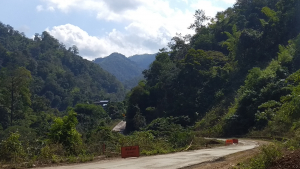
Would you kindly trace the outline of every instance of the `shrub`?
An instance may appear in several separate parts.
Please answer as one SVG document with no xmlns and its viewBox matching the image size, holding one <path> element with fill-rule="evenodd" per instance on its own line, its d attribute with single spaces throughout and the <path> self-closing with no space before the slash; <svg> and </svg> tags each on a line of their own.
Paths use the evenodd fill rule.
<svg viewBox="0 0 300 169">
<path fill-rule="evenodd" d="M 172 133 L 170 137 L 169 136 L 169 141 L 173 146 L 175 148 L 181 148 L 190 144 L 193 139 L 194 136 L 193 136 L 192 132 L 186 131 L 184 132 L 176 132 Z"/>
<path fill-rule="evenodd" d="M 39 159 L 45 162 L 49 161 L 49 160 L 54 158 L 58 156 L 63 156 L 65 155 L 65 151 L 62 145 L 60 144 L 47 144 L 46 146 L 42 148 L 39 156 Z"/>
<path fill-rule="evenodd" d="M 82 144 L 81 134 L 76 130 L 76 126 L 78 123 L 76 116 L 77 114 L 72 110 L 68 112 L 68 116 L 64 116 L 63 118 L 56 118 L 50 130 L 49 136 L 52 143 L 58 143 L 62 144 L 67 151 L 71 154 L 79 154 L 80 152 L 80 147 Z"/>
<path fill-rule="evenodd" d="M 101 126 L 87 134 L 86 147 L 87 145 L 87 153 L 95 155 L 99 155 L 103 154 L 103 144 L 105 144 L 105 149 L 106 151 L 119 152 L 120 149 L 119 140 L 121 136 L 121 134 L 116 132 L 112 132 L 110 128 Z"/>
<path fill-rule="evenodd" d="M 261 147 L 261 153 L 256 156 L 255 157 L 251 159 L 250 163 L 247 165 L 243 165 L 242 169 L 243 168 L 248 169 L 264 169 L 268 167 L 272 164 L 272 162 L 277 160 L 278 158 L 282 156 L 281 150 L 280 150 L 279 146 L 274 144 L 269 144 L 271 145 L 266 145 Z"/>
<path fill-rule="evenodd" d="M 19 139 L 20 135 L 17 131 L 16 133 L 11 133 L 9 137 L 5 140 L 2 141 L 0 145 L 0 159 L 4 160 L 5 161 L 11 161 L 15 163 L 18 162 L 22 161 L 26 155 L 23 148 L 22 144 Z"/>
</svg>

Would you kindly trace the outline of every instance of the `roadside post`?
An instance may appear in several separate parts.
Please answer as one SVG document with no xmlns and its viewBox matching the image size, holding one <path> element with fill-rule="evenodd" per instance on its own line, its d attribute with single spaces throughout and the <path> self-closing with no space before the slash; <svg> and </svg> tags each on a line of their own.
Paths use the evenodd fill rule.
<svg viewBox="0 0 300 169">
<path fill-rule="evenodd" d="M 103 142 L 102 147 L 103 155 L 105 153 L 106 149 L 105 142 L 104 144 Z"/>
</svg>

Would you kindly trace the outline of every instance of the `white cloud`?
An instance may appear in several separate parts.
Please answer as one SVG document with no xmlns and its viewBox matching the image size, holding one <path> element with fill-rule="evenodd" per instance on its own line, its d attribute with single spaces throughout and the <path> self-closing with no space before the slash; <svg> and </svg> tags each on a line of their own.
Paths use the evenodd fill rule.
<svg viewBox="0 0 300 169">
<path fill-rule="evenodd" d="M 111 53 L 116 51 L 120 53 L 124 54 L 128 56 L 133 55 L 139 53 L 153 53 L 157 52 L 157 47 L 161 47 L 157 44 L 164 40 L 156 39 L 149 37 L 146 38 L 131 34 L 125 35 L 121 33 L 114 29 L 109 33 L 103 37 L 99 37 L 91 36 L 86 32 L 78 27 L 70 24 L 65 24 L 67 25 L 56 26 L 50 29 L 48 28 L 46 29 L 50 34 L 58 39 L 68 47 L 73 46 L 71 45 L 76 45 L 79 49 L 80 54 L 86 59 L 93 60 L 94 58 L 107 56 Z M 155 46 L 151 49 L 151 44 Z M 145 44 L 150 46 L 145 47 Z"/>
<path fill-rule="evenodd" d="M 39 12 L 46 10 L 47 11 L 51 11 L 51 12 L 55 11 L 54 7 L 52 6 L 48 6 L 46 9 L 42 6 L 44 5 L 38 5 L 37 7 L 36 5 L 36 10 Z"/>
<path fill-rule="evenodd" d="M 188 27 L 192 20 L 192 16 L 195 10 L 186 10 L 172 9 L 168 1 L 164 0 L 153 0 L 149 1 L 141 0 L 127 0 L 126 3 L 119 3 L 122 2 L 126 2 L 123 0 L 75 0 L 44 0 L 51 6 L 64 12 L 68 12 L 72 10 L 80 10 L 85 11 L 94 12 L 99 20 L 103 20 L 115 22 L 129 23 L 130 24 L 132 23 L 140 25 L 145 25 L 142 27 L 149 28 L 145 31 L 156 29 L 154 31 L 158 30 L 162 26 L 167 28 L 174 36 L 177 31 L 186 31 L 186 27 Z M 128 5 L 121 5 L 126 4 Z M 180 30 L 177 29 L 180 28 Z"/>
<path fill-rule="evenodd" d="M 187 4 L 188 4 L 188 0 L 180 0 L 186 3 Z"/>
<path fill-rule="evenodd" d="M 37 11 L 39 12 L 44 10 L 43 6 L 42 5 L 38 5 L 36 8 Z"/>
<path fill-rule="evenodd" d="M 117 13 L 120 12 L 128 10 L 133 10 L 143 3 L 143 0 L 94 0 L 41 0 L 47 2 L 48 5 L 52 5 L 56 7 L 58 9 L 64 12 L 69 12 L 69 10 L 74 9 L 87 10 L 92 11 L 96 11 L 98 12 L 104 10 L 109 10 Z"/>
<path fill-rule="evenodd" d="M 157 52 L 159 48 L 165 47 L 172 37 L 176 35 L 176 33 L 191 34 L 194 32 L 186 28 L 193 22 L 193 14 L 196 9 L 204 9 L 207 15 L 214 17 L 217 12 L 226 9 L 214 5 L 218 1 L 223 1 L 227 3 L 230 3 L 236 0 L 176 0 L 179 2 L 187 5 L 187 9 L 172 8 L 170 3 L 175 2 L 168 0 L 152 0 L 148 1 L 142 0 L 61 0 L 41 0 L 46 2 L 47 10 L 59 10 L 66 13 L 74 11 L 87 11 L 93 13 L 97 19 L 108 21 L 112 24 L 117 23 L 124 25 L 124 30 L 112 30 L 108 33 L 99 37 L 91 36 L 86 32 L 78 27 L 68 24 L 54 27 L 48 30 L 52 35 L 67 45 L 71 45 L 75 44 L 79 49 L 81 55 L 90 60 L 96 57 L 101 57 L 106 56 L 113 52 L 117 52 L 125 54 L 127 56 L 140 53 L 153 53 Z M 40 11 L 44 10 L 43 6 L 38 6 L 36 10 Z"/>
<path fill-rule="evenodd" d="M 238 1 L 236 0 L 220 0 L 228 4 L 232 5 Z"/>
<path fill-rule="evenodd" d="M 48 6 L 47 10 L 50 11 L 55 11 L 54 7 L 50 6 Z"/>
<path fill-rule="evenodd" d="M 79 48 L 80 53 L 84 55 L 84 57 L 91 60 L 98 53 L 107 53 L 107 51 L 105 47 L 107 47 L 107 45 L 105 41 L 93 36 L 89 36 L 87 32 L 84 31 L 78 27 L 70 24 L 65 24 L 67 25 L 56 26 L 51 29 L 47 28 L 46 31 L 48 31 L 51 35 L 55 37 L 65 44 L 68 47 L 75 45 Z"/>
</svg>

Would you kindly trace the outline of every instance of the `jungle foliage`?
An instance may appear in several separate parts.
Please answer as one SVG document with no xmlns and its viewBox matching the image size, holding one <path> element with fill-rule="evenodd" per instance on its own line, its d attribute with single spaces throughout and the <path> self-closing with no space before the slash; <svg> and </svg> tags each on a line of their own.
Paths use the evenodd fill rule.
<svg viewBox="0 0 300 169">
<path fill-rule="evenodd" d="M 183 150 L 194 140 L 193 144 L 205 145 L 205 141 L 197 136 L 234 136 L 241 135 L 282 136 L 291 138 L 286 143 L 292 149 L 300 147 L 300 97 L 300 0 L 238 0 L 233 7 L 219 13 L 214 17 L 209 17 L 201 10 L 197 10 L 194 16 L 195 20 L 188 29 L 196 30 L 194 35 L 178 35 L 172 39 L 167 48 L 160 49 L 149 69 L 143 71 L 144 79 L 125 96 L 123 86 L 110 74 L 102 70 L 99 66 L 80 57 L 76 45 L 68 49 L 47 33 L 36 34 L 32 41 L 8 25 L 0 24 L 0 134 L 1 144 L 0 161 L 18 163 L 26 161 L 51 163 L 86 161 L 103 154 L 103 145 L 105 143 L 109 152 L 119 152 L 121 146 L 139 144 L 142 148 L 142 154 L 148 155 Z M 112 120 L 125 118 L 127 123 L 125 131 L 131 135 L 114 134 L 108 126 Z M 91 104 L 94 100 L 109 99 L 119 101 L 125 97 L 124 102 L 112 102 L 104 109 L 100 106 Z M 277 156 L 277 151 L 270 151 L 266 148 L 267 156 L 261 156 L 258 161 Z"/>
<path fill-rule="evenodd" d="M 232 136 L 250 133 L 254 134 L 258 131 L 265 131 L 269 136 L 284 135 L 288 132 L 293 133 L 299 129 L 298 92 L 299 63 L 300 17 L 300 2 L 296 0 L 238 0 L 234 6 L 218 13 L 215 17 L 209 17 L 201 10 L 197 10 L 194 16 L 195 20 L 189 28 L 195 30 L 195 34 L 183 36 L 180 34 L 172 39 L 167 48 L 161 49 L 149 69 L 143 72 L 145 79 L 128 94 L 126 119 L 127 123 L 126 130 L 130 132 L 143 129 L 158 123 L 157 118 L 170 118 L 173 123 L 185 127 L 192 126 L 204 136 Z"/>
</svg>

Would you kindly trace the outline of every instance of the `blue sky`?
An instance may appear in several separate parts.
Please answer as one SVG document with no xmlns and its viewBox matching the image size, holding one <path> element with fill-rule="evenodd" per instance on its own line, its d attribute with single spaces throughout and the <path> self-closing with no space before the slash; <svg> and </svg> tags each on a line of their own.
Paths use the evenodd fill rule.
<svg viewBox="0 0 300 169">
<path fill-rule="evenodd" d="M 136 54 L 155 53 L 161 48 L 165 47 L 170 40 L 176 33 L 189 34 L 193 34 L 193 31 L 186 28 L 193 22 L 193 15 L 196 9 L 203 9 L 208 16 L 214 17 L 218 11 L 222 11 L 229 7 L 232 7 L 236 0 L 8 0 L 0 0 L 0 22 L 10 25 L 21 32 L 25 32 L 26 36 L 31 37 L 36 33 L 41 33 L 46 30 L 53 36 L 68 47 L 74 45 L 78 46 L 80 55 L 87 59 L 92 60 L 99 57 L 104 57 L 113 52 L 118 52 L 128 56 Z"/>
</svg>

